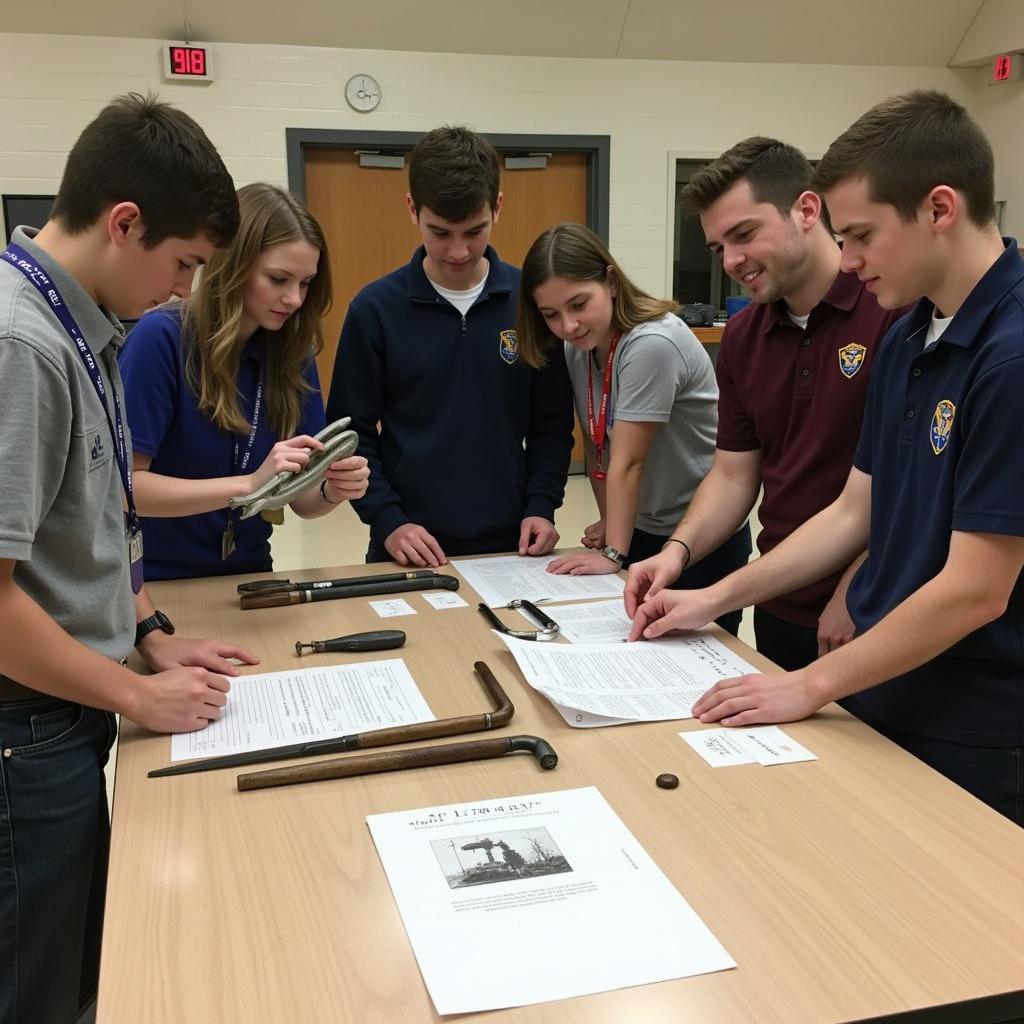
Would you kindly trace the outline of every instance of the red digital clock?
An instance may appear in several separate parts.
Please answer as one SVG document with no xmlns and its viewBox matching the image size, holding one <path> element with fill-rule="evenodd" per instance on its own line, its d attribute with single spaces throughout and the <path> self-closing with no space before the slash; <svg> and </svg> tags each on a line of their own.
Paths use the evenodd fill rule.
<svg viewBox="0 0 1024 1024">
<path fill-rule="evenodd" d="M 1021 78 L 1021 55 L 1016 53 L 998 55 L 995 59 L 994 57 L 991 82 L 1000 83 L 1018 80 Z"/>
<path fill-rule="evenodd" d="M 163 44 L 163 71 L 165 79 L 181 81 L 212 81 L 210 54 L 208 47 L 187 43 L 173 43 Z"/>
</svg>

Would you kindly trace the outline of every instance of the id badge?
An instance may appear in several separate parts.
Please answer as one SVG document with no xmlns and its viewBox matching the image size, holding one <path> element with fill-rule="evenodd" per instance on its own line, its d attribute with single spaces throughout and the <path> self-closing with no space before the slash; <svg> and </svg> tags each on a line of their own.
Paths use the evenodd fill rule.
<svg viewBox="0 0 1024 1024">
<path fill-rule="evenodd" d="M 226 527 L 222 535 L 222 560 L 226 560 L 235 552 L 235 544 L 233 520 L 229 517 Z"/>
<path fill-rule="evenodd" d="M 141 529 L 129 529 L 128 542 L 131 584 L 133 592 L 137 594 L 141 591 L 144 581 L 143 554 L 143 538 Z"/>
<path fill-rule="evenodd" d="M 260 514 L 264 521 L 276 526 L 283 525 L 285 517 L 283 507 L 278 509 L 263 509 Z"/>
</svg>

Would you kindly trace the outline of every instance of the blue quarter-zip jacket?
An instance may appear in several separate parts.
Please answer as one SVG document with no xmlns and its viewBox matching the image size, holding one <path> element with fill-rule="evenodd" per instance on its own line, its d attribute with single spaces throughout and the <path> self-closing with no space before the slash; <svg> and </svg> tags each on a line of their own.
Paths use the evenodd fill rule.
<svg viewBox="0 0 1024 1024">
<path fill-rule="evenodd" d="M 420 246 L 407 265 L 366 286 L 351 303 L 342 330 L 327 407 L 328 422 L 348 414 L 360 436 L 359 453 L 367 457 L 371 472 L 368 493 L 353 504 L 377 545 L 407 521 L 422 525 L 445 546 L 517 536 L 522 518 L 538 515 L 551 520 L 562 501 L 572 445 L 572 398 L 563 359 L 554 359 L 542 371 L 528 368 L 519 357 L 515 329 L 519 269 L 500 261 L 492 247 L 485 250 L 490 269 L 484 290 L 465 317 L 433 288 L 423 269 L 425 250 Z"/>
</svg>

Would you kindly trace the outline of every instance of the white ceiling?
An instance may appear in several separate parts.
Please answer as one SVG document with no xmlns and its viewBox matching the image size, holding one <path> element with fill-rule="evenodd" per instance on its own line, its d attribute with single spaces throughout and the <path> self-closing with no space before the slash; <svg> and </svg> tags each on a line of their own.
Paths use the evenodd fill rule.
<svg viewBox="0 0 1024 1024">
<path fill-rule="evenodd" d="M 194 41 L 287 44 L 348 48 L 535 56 L 868 65 L 947 66 L 986 0 L 513 0 L 508 5 L 478 0 L 290 0 L 286 5 L 267 0 L 166 0 L 160 4 L 130 0 L 44 0 L 35 4 L 3 0 L 0 31 L 74 34 L 174 40 L 184 38 L 187 23 Z"/>
</svg>

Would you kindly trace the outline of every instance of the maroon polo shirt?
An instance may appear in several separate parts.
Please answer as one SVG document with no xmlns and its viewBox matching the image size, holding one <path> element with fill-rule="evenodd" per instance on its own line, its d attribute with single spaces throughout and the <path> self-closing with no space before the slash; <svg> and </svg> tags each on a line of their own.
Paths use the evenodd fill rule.
<svg viewBox="0 0 1024 1024">
<path fill-rule="evenodd" d="M 888 328 L 906 311 L 884 311 L 853 273 L 840 273 L 824 298 L 811 311 L 806 331 L 793 323 L 783 300 L 769 305 L 752 303 L 729 319 L 722 338 L 716 369 L 720 391 L 717 448 L 737 452 L 761 450 L 762 500 L 759 513 L 762 529 L 756 544 L 763 555 L 838 496 L 846 483 L 860 431 L 871 366 L 876 348 Z M 814 628 L 841 575 L 837 574 L 803 589 L 763 603 L 763 610 L 792 624 Z"/>
</svg>

